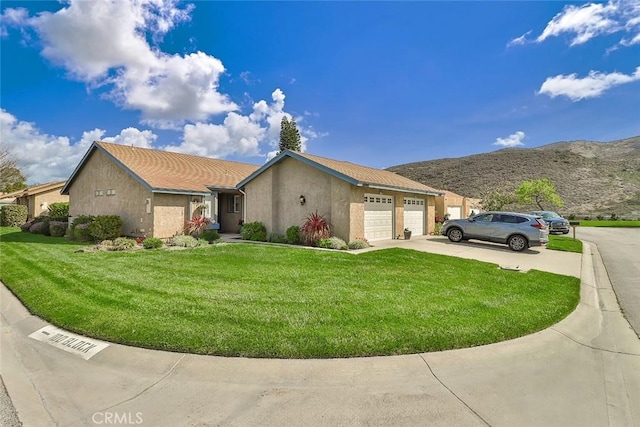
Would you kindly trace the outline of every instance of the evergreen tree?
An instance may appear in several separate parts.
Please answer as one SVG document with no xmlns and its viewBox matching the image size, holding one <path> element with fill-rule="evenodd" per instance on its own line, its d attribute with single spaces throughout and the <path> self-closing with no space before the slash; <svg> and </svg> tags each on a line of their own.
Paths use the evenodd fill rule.
<svg viewBox="0 0 640 427">
<path fill-rule="evenodd" d="M 294 119 L 289 120 L 285 115 L 281 121 L 281 126 L 279 148 L 279 153 L 287 149 L 294 151 L 301 151 L 301 139 L 296 123 Z"/>
</svg>

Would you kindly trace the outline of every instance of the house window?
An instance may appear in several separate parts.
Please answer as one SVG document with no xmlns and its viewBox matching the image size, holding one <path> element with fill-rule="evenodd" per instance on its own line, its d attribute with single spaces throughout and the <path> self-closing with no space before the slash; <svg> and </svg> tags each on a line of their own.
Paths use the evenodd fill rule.
<svg viewBox="0 0 640 427">
<path fill-rule="evenodd" d="M 107 196 L 114 196 L 116 194 L 116 190 L 114 189 L 108 189 L 106 193 Z"/>
<path fill-rule="evenodd" d="M 103 190 L 96 190 L 95 193 L 95 197 L 99 197 L 103 196 Z"/>
<path fill-rule="evenodd" d="M 228 199 L 228 201 L 227 212 L 232 213 L 239 213 L 241 209 L 241 196 L 239 195 L 233 195 L 232 197 Z"/>
</svg>

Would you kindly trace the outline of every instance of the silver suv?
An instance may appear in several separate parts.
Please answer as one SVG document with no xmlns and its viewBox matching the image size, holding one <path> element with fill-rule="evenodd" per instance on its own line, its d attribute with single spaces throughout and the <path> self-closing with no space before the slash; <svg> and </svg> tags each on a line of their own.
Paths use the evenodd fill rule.
<svg viewBox="0 0 640 427">
<path fill-rule="evenodd" d="M 549 234 L 547 226 L 540 216 L 509 212 L 484 212 L 466 219 L 446 220 L 441 229 L 441 234 L 447 236 L 452 242 L 473 239 L 507 244 L 513 251 L 521 251 L 532 246 L 539 246 L 547 243 Z"/>
<path fill-rule="evenodd" d="M 555 212 L 551 211 L 534 211 L 529 213 L 534 216 L 538 215 L 542 217 L 545 222 L 548 226 L 550 234 L 556 233 L 569 234 L 569 221 L 561 216 Z"/>
</svg>

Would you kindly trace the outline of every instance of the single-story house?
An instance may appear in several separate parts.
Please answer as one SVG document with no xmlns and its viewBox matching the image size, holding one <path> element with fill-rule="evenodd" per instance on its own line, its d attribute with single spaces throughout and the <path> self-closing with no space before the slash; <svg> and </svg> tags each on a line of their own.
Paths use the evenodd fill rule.
<svg viewBox="0 0 640 427">
<path fill-rule="evenodd" d="M 69 197 L 61 194 L 61 190 L 65 184 L 65 181 L 61 181 L 31 186 L 25 189 L 14 192 L 1 195 L 0 199 L 4 201 L 12 201 L 13 204 L 23 205 L 27 206 L 27 216 L 31 219 L 48 212 L 49 204 L 61 202 L 69 202 Z"/>
<path fill-rule="evenodd" d="M 287 150 L 279 154 L 239 183 L 238 188 L 246 194 L 246 222 L 260 221 L 265 224 L 267 230 L 282 234 L 292 225 L 300 225 L 309 214 L 316 211 L 325 217 L 332 226 L 333 234 L 347 241 L 363 237 L 371 241 L 398 238 L 406 227 L 416 236 L 434 232 L 435 208 L 435 197 L 443 194 L 437 190 L 389 171 L 371 168 L 347 162 Z"/>
<path fill-rule="evenodd" d="M 481 212 L 480 200 L 466 197 L 446 190 L 440 190 L 443 194 L 442 196 L 436 197 L 435 207 L 436 215 L 440 218 L 444 218 L 447 214 L 450 219 L 457 219 L 466 218 L 473 214 Z"/>
<path fill-rule="evenodd" d="M 124 220 L 123 234 L 141 236 L 166 238 L 182 231 L 185 221 L 196 215 L 210 218 L 213 227 L 223 232 L 238 232 L 241 222 L 262 221 L 269 232 L 284 234 L 288 227 L 302 224 L 309 214 L 317 211 L 332 224 L 333 234 L 345 240 L 352 240 L 358 237 L 373 240 L 391 239 L 403 235 L 404 228 L 409 228 L 415 236 L 434 232 L 435 200 L 442 192 L 391 172 L 287 150 L 261 166 L 96 141 L 92 144 L 62 190 L 70 198 L 70 216 L 87 215 L 119 215 Z"/>
<path fill-rule="evenodd" d="M 90 147 L 70 177 L 61 192 L 69 196 L 71 218 L 81 215 L 119 215 L 123 220 L 123 234 L 134 236 L 161 237 L 170 237 L 182 231 L 185 223 L 195 215 L 211 219 L 213 228 L 226 232 L 237 232 L 242 215 L 242 194 L 236 187 L 237 183 L 259 168 L 258 166 L 243 163 L 96 141 Z"/>
</svg>

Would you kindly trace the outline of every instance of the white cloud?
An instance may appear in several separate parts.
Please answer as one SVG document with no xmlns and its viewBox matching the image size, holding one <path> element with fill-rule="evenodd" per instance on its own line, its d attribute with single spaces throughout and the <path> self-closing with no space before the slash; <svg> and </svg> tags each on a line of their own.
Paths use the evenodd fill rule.
<svg viewBox="0 0 640 427">
<path fill-rule="evenodd" d="M 144 122 L 160 127 L 175 127 L 186 121 L 206 120 L 213 115 L 234 111 L 239 107 L 218 90 L 219 77 L 225 70 L 221 60 L 201 52 L 184 55 L 169 55 L 151 46 L 147 40 L 148 34 L 156 41 L 178 23 L 189 19 L 190 7 L 179 9 L 174 0 L 135 0 L 114 2 L 71 0 L 69 5 L 54 13 L 45 12 L 27 19 L 22 12 L 10 12 L 17 17 L 11 21 L 13 25 L 25 25 L 37 32 L 43 45 L 42 54 L 51 61 L 64 67 L 72 78 L 85 82 L 91 87 L 105 87 L 108 91 L 108 97 L 124 108 L 141 111 Z"/>
<path fill-rule="evenodd" d="M 281 119 L 284 115 L 291 119 L 291 114 L 284 112 L 285 95 L 279 88 L 272 93 L 272 102 L 268 103 L 264 100 L 254 103 L 252 112 L 248 115 L 242 115 L 235 112 L 228 113 L 222 124 L 213 124 L 200 122 L 184 125 L 182 144 L 162 147 L 169 151 L 180 152 L 203 156 L 220 158 L 232 155 L 245 156 L 265 156 L 262 151 L 262 147 L 273 148 L 278 146 Z M 301 129 L 301 140 L 304 152 L 306 148 L 306 143 L 309 139 L 319 136 L 311 129 Z"/>
<path fill-rule="evenodd" d="M 640 66 L 631 74 L 625 74 L 617 72 L 613 72 L 607 74 L 596 71 L 590 71 L 587 77 L 582 78 L 578 78 L 576 73 L 568 75 L 559 75 L 547 78 L 537 93 L 547 95 L 553 98 L 560 96 L 565 96 L 574 101 L 578 101 L 582 99 L 597 97 L 613 87 L 635 81 L 640 80 Z"/>
<path fill-rule="evenodd" d="M 531 34 L 531 30 L 521 36 L 513 39 L 507 43 L 507 47 L 509 47 L 519 45 L 523 45 L 529 42 L 530 41 L 526 38 Z"/>
<path fill-rule="evenodd" d="M 495 145 L 503 147 L 515 147 L 524 145 L 523 139 L 525 138 L 525 133 L 522 131 L 518 131 L 512 134 L 505 138 L 497 138 L 495 142 L 491 145 Z"/>
<path fill-rule="evenodd" d="M 607 34 L 619 31 L 619 25 L 615 19 L 611 19 L 618 10 L 618 6 L 611 1 L 606 4 L 592 3 L 580 6 L 568 5 L 549 22 L 537 41 L 541 42 L 550 37 L 557 36 L 564 34 L 573 34 L 573 38 L 570 44 L 572 46 L 584 43 L 598 35 Z"/>
<path fill-rule="evenodd" d="M 73 144 L 68 137 L 50 135 L 42 132 L 32 123 L 20 120 L 5 110 L 0 108 L 0 138 L 16 159 L 19 167 L 26 176 L 29 184 L 43 183 L 67 179 L 80 161 L 93 141 L 100 140 L 143 147 L 149 147 L 157 137 L 149 130 L 142 131 L 134 128 L 128 128 L 121 131 L 119 135 L 112 137 L 104 137 L 106 131 L 99 129 L 84 132 L 81 139 Z"/>
</svg>

